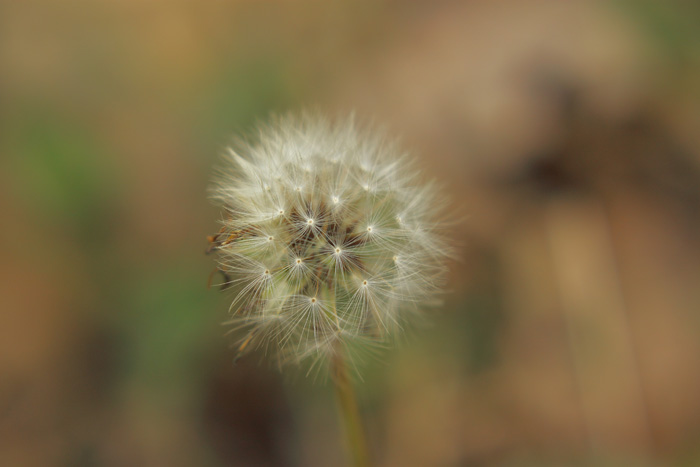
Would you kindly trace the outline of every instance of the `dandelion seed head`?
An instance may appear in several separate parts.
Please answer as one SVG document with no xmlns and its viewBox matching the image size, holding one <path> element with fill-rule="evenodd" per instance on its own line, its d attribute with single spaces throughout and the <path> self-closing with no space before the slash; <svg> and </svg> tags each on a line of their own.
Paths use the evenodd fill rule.
<svg viewBox="0 0 700 467">
<path fill-rule="evenodd" d="M 308 114 L 289 114 L 259 128 L 258 137 L 228 152 L 211 187 L 211 197 L 223 210 L 222 228 L 216 245 L 219 267 L 226 275 L 235 297 L 231 306 L 231 324 L 240 332 L 246 349 L 263 346 L 282 363 L 325 362 L 339 346 L 370 342 L 382 342 L 397 334 L 439 294 L 446 273 L 445 261 L 452 253 L 441 231 L 444 201 L 432 184 L 422 183 L 418 172 L 395 145 L 357 126 L 351 117 L 333 124 L 321 117 Z"/>
</svg>

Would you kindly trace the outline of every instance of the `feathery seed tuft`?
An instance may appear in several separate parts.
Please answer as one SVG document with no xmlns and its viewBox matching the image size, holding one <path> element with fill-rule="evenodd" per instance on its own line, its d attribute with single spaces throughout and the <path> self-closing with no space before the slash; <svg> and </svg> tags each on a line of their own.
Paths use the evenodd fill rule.
<svg viewBox="0 0 700 467">
<path fill-rule="evenodd" d="M 418 171 L 394 145 L 377 136 L 358 129 L 351 117 L 335 125 L 318 116 L 290 114 L 259 128 L 259 138 L 234 150 L 230 149 L 212 187 L 211 196 L 223 209 L 222 229 L 214 241 L 220 268 L 236 295 L 231 306 L 231 325 L 244 331 L 239 351 L 262 345 L 277 356 L 279 363 L 324 362 L 342 345 L 384 342 L 435 300 L 445 276 L 444 260 L 451 254 L 449 244 L 442 235 L 439 215 L 444 204 L 433 184 L 421 183 Z"/>
</svg>

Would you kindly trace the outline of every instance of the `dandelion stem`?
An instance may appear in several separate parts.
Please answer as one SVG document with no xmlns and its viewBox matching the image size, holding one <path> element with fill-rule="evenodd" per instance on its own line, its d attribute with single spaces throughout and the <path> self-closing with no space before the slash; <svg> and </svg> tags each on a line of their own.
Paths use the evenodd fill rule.
<svg viewBox="0 0 700 467">
<path fill-rule="evenodd" d="M 338 350 L 334 356 L 332 362 L 333 381 L 339 406 L 340 415 L 344 429 L 348 447 L 353 461 L 353 465 L 357 467 L 365 467 L 370 465 L 368 457 L 366 439 L 351 378 L 342 351 Z"/>
</svg>

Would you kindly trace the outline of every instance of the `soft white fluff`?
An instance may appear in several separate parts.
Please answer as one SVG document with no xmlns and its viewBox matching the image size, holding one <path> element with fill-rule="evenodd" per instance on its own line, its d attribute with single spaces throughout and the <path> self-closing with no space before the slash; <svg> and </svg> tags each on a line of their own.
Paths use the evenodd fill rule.
<svg viewBox="0 0 700 467">
<path fill-rule="evenodd" d="M 433 303 L 445 275 L 444 260 L 451 252 L 441 233 L 440 213 L 444 203 L 432 184 L 423 184 L 415 166 L 391 141 L 357 128 L 352 117 L 333 124 L 318 115 L 288 114 L 260 127 L 256 139 L 229 150 L 212 186 L 212 198 L 223 207 L 223 228 L 213 243 L 219 254 L 219 265 L 237 294 L 231 306 L 233 326 L 244 331 L 239 349 L 243 351 L 261 344 L 278 357 L 280 363 L 305 361 L 322 362 L 341 346 L 382 342 L 396 333 L 410 319 L 419 314 L 423 306 Z"/>
</svg>

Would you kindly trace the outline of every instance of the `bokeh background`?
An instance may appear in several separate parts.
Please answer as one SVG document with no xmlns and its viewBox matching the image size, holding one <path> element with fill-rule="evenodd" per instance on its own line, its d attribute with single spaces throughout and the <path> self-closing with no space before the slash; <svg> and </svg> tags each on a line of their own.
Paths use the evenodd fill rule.
<svg viewBox="0 0 700 467">
<path fill-rule="evenodd" d="M 420 161 L 427 178 L 441 179 L 458 222 L 455 233 L 460 259 L 452 265 L 450 292 L 433 325 L 412 334 L 407 344 L 366 363 L 359 393 L 376 464 L 387 466 L 695 466 L 700 463 L 700 8 L 696 2 L 649 0 L 585 1 L 533 0 L 299 2 L 3 0 L 0 11 L 0 466 L 342 466 L 344 455 L 331 388 L 321 382 L 283 375 L 254 356 L 234 363 L 224 322 L 230 296 L 205 286 L 214 260 L 204 255 L 207 235 L 217 230 L 218 213 L 205 197 L 211 166 L 233 136 L 271 113 L 313 105 L 331 114 L 351 111 L 389 126 Z"/>
</svg>

